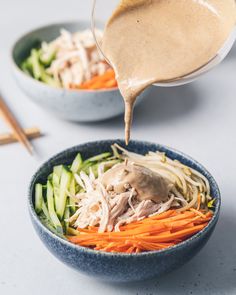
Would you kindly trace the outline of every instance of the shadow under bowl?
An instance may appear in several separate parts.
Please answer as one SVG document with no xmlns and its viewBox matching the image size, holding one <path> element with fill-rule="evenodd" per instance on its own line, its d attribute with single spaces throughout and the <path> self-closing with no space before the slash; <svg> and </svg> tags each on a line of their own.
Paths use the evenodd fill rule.
<svg viewBox="0 0 236 295">
<path fill-rule="evenodd" d="M 29 98 L 43 108 L 51 112 L 60 117 L 70 121 L 85 122 L 92 122 L 105 120 L 115 117 L 124 113 L 124 104 L 123 99 L 118 88 L 103 90 L 71 90 L 60 88 L 52 87 L 29 76 L 22 71 L 20 66 L 25 59 L 29 56 L 31 49 L 39 46 L 42 41 L 50 42 L 60 35 L 60 30 L 63 28 L 73 33 L 82 30 L 89 29 L 91 24 L 87 21 L 78 21 L 74 22 L 67 22 L 49 25 L 32 31 L 20 38 L 13 46 L 11 54 L 12 64 L 12 71 L 18 85 Z M 149 88 L 138 98 L 137 103 L 139 103 L 149 92 Z"/>
<path fill-rule="evenodd" d="M 124 282 L 145 280 L 154 277 L 158 277 L 175 269 L 184 264 L 196 255 L 204 246 L 210 237 L 216 225 L 219 216 L 221 201 L 220 191 L 216 182 L 209 172 L 200 164 L 190 157 L 180 152 L 168 147 L 158 144 L 140 141 L 131 141 L 127 149 L 137 153 L 145 154 L 149 151 L 158 151 L 165 152 L 168 157 L 178 160 L 203 174 L 208 180 L 210 184 L 211 192 L 212 197 L 216 199 L 214 213 L 213 217 L 207 226 L 200 232 L 183 242 L 173 247 L 163 250 L 136 254 L 106 253 L 93 250 L 75 245 L 57 236 L 42 224 L 34 209 L 34 190 L 36 182 L 45 183 L 49 174 L 52 172 L 53 166 L 61 164 L 70 164 L 79 151 L 84 159 L 111 150 L 110 147 L 115 142 L 125 147 L 124 140 L 106 140 L 86 143 L 66 150 L 53 157 L 41 166 L 33 177 L 30 184 L 28 200 L 29 210 L 33 225 L 38 235 L 49 251 L 61 261 L 67 265 L 87 275 L 107 281 Z"/>
</svg>

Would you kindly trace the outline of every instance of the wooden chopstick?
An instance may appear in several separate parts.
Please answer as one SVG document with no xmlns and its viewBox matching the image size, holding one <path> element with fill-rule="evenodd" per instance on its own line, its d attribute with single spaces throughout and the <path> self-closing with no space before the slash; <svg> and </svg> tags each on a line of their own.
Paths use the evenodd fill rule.
<svg viewBox="0 0 236 295">
<path fill-rule="evenodd" d="M 23 129 L 21 127 L 4 101 L 0 96 L 0 112 L 2 116 L 5 121 L 9 126 L 12 130 L 17 140 L 22 143 L 22 145 L 26 147 L 26 148 L 31 155 L 33 154 L 33 148 L 26 136 Z"/>
<path fill-rule="evenodd" d="M 4 145 L 16 142 L 18 141 L 14 134 L 12 133 L 3 133 L 5 134 L 0 134 L 0 145 Z M 28 129 L 24 129 L 24 133 L 25 133 L 28 139 L 34 139 L 39 137 L 42 136 L 40 129 L 36 128 L 26 128 Z"/>
</svg>

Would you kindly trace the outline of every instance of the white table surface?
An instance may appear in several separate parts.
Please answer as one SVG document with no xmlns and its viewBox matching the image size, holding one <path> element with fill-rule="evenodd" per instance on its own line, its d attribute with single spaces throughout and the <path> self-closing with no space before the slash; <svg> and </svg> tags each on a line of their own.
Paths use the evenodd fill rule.
<svg viewBox="0 0 236 295">
<path fill-rule="evenodd" d="M 236 116 L 236 47 L 222 65 L 198 81 L 190 85 L 171 89 L 153 89 L 152 95 L 140 106 L 136 109 L 132 134 L 133 138 L 161 143 L 172 146 L 193 156 L 210 170 L 218 182 L 222 193 L 223 203 L 221 215 L 217 228 L 206 247 L 190 262 L 180 269 L 158 280 L 133 284 L 110 284 L 97 281 L 79 274 L 60 263 L 47 251 L 36 235 L 29 220 L 26 203 L 27 189 L 30 178 L 40 164 L 54 154 L 68 147 L 91 140 L 123 137 L 123 122 L 121 117 L 105 122 L 87 125 L 69 123 L 53 117 L 33 103 L 18 89 L 11 74 L 9 52 L 12 43 L 21 33 L 48 22 L 89 17 L 91 1 L 79 0 L 49 1 L 9 0 L 1 3 L 0 20 L 0 57 L 1 63 L 0 86 L 1 92 L 18 117 L 24 127 L 39 126 L 47 136 L 33 142 L 38 154 L 31 158 L 19 144 L 0 147 L 0 249 L 0 294 L 8 295 L 13 294 L 31 295 L 52 294 L 62 295 L 67 294 L 101 295 L 114 294 L 140 295 L 163 294 L 236 294 L 236 179 L 235 166 L 236 138 L 235 134 Z M 7 131 L 6 126 L 0 122 L 0 132 Z"/>
</svg>

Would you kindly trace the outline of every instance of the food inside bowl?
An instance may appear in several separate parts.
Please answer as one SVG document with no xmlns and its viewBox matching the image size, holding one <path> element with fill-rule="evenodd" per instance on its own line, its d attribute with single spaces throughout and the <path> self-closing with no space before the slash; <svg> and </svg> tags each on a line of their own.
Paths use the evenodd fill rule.
<svg viewBox="0 0 236 295">
<path fill-rule="evenodd" d="M 81 31 L 74 33 L 72 33 L 62 28 L 60 36 L 51 42 L 40 42 L 40 46 L 32 49 L 30 55 L 21 63 L 21 69 L 27 74 L 35 79 L 43 82 L 51 86 L 69 89 L 81 89 L 88 90 L 109 89 L 117 87 L 117 84 L 114 72 L 97 49 L 93 36 L 90 30 Z M 99 30 L 95 30 L 99 40 L 101 41 L 103 33 Z"/>
<path fill-rule="evenodd" d="M 175 245 L 187 239 L 200 231 L 207 226 L 213 215 L 214 200 L 211 196 L 209 183 L 205 176 L 199 172 L 175 160 L 170 159 L 163 153 L 157 151 L 142 155 L 130 152 L 115 144 L 112 148 L 113 153 L 107 152 L 83 161 L 79 153 L 70 166 L 60 165 L 53 168 L 53 172 L 48 177 L 47 184 L 35 184 L 35 209 L 42 222 L 51 230 L 75 244 L 97 250 L 109 252 L 135 253 L 165 249 Z"/>
</svg>

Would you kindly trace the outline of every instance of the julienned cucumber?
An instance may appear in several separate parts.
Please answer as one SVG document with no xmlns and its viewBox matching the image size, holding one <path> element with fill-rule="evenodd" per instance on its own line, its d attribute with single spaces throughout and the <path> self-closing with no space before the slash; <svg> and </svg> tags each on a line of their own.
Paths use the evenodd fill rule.
<svg viewBox="0 0 236 295">
<path fill-rule="evenodd" d="M 50 181 L 48 181 L 47 184 L 47 200 L 48 210 L 50 218 L 51 221 L 53 225 L 58 233 L 63 234 L 63 228 L 57 215 L 55 209 L 54 204 L 53 189 L 52 185 Z"/>
<path fill-rule="evenodd" d="M 70 184 L 70 190 L 69 190 L 71 195 L 74 196 L 76 195 L 76 187 L 75 180 L 73 177 Z M 69 204 L 71 213 L 74 214 L 76 210 L 76 205 L 75 201 L 71 196 L 69 199 Z"/>
<path fill-rule="evenodd" d="M 70 168 L 73 173 L 77 173 L 80 169 L 82 167 L 83 161 L 80 153 L 78 153 L 71 166 L 71 168 Z"/>
<path fill-rule="evenodd" d="M 35 79 L 39 80 L 41 78 L 42 72 L 42 67 L 39 61 L 39 55 L 37 50 L 36 49 L 32 49 L 31 54 L 32 70 L 33 74 Z"/>
<path fill-rule="evenodd" d="M 56 87 L 60 87 L 59 83 L 52 77 L 46 73 L 44 69 L 43 68 L 42 66 L 41 71 L 41 75 L 40 80 L 45 83 L 51 86 Z"/>
<path fill-rule="evenodd" d="M 47 206 L 44 201 L 43 199 L 42 204 L 42 211 L 45 216 L 46 217 L 48 221 L 50 221 L 50 217 L 49 212 Z"/>
<path fill-rule="evenodd" d="M 59 82 L 46 72 L 47 67 L 46 66 L 46 59 L 44 64 L 43 62 L 42 64 L 42 50 L 40 49 L 32 49 L 30 55 L 26 60 L 22 62 L 21 67 L 22 70 L 29 75 L 40 81 L 44 82 L 49 85 L 55 87 L 61 87 L 60 82 Z M 53 57 L 54 56 L 49 54 L 49 60 L 47 60 L 48 66 L 50 62 L 52 62 Z"/>
<path fill-rule="evenodd" d="M 43 186 L 40 184 L 36 184 L 35 189 L 35 210 L 38 215 L 42 210 L 43 194 Z"/>
<path fill-rule="evenodd" d="M 72 173 L 66 168 L 68 167 L 63 166 L 61 175 L 59 193 L 59 197 L 56 201 L 56 206 L 57 214 L 60 220 L 63 220 L 63 218 L 65 210 L 68 193 L 67 193 L 69 189 L 72 176 Z"/>
<path fill-rule="evenodd" d="M 69 227 L 70 210 L 71 209 L 67 206 L 69 205 L 69 201 L 67 198 L 66 205 L 66 206 L 64 214 L 64 220 L 65 230 L 66 234 Z"/>
<path fill-rule="evenodd" d="M 107 153 L 103 153 L 99 155 L 92 157 L 86 160 L 84 163 L 85 164 L 92 162 L 97 162 L 107 158 L 111 156 L 111 153 L 109 152 L 105 152 Z"/>
<path fill-rule="evenodd" d="M 53 169 L 52 180 L 53 189 L 54 193 L 55 205 L 56 211 L 57 209 L 58 201 L 59 197 L 60 187 L 60 182 L 62 171 L 63 166 L 61 165 L 57 166 L 56 165 Z"/>
<path fill-rule="evenodd" d="M 53 169 L 53 177 L 52 175 L 53 181 L 53 185 L 59 186 L 61 176 L 63 167 L 63 165 L 58 165 L 60 166 L 55 166 Z"/>
<path fill-rule="evenodd" d="M 65 233 L 67 234 L 73 231 L 73 235 L 79 234 L 79 232 L 70 227 L 68 220 L 77 210 L 76 202 L 74 197 L 78 192 L 82 192 L 83 190 L 77 182 L 75 178 L 76 174 L 82 171 L 88 175 L 92 171 L 97 178 L 98 174 L 98 168 L 100 164 L 104 164 L 104 171 L 105 171 L 121 161 L 120 159 L 110 158 L 111 154 L 109 153 L 104 153 L 90 158 L 85 161 L 84 162 L 80 154 L 77 155 L 71 165 L 65 166 L 62 165 L 54 166 L 52 173 L 48 176 L 46 185 L 40 184 L 36 184 L 35 189 L 35 211 L 43 221 L 49 229 L 61 236 Z"/>
<path fill-rule="evenodd" d="M 67 232 L 67 234 L 71 235 L 75 235 L 76 236 L 80 235 L 80 232 L 77 230 L 71 227 L 68 227 Z"/>
<path fill-rule="evenodd" d="M 49 221 L 50 219 L 50 217 L 47 206 L 45 203 L 43 196 L 43 185 L 38 183 L 35 187 L 35 210 L 37 214 L 40 214 L 41 212 L 42 211 L 45 216 Z"/>
</svg>

